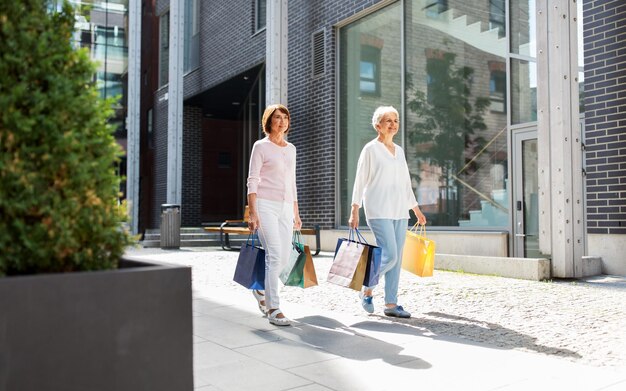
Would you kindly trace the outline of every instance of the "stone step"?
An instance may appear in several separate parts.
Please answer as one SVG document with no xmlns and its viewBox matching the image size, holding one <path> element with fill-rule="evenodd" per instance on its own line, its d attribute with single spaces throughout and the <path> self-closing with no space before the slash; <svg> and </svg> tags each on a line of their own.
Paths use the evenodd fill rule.
<svg viewBox="0 0 626 391">
<path fill-rule="evenodd" d="M 220 247 L 219 233 L 211 232 L 207 232 L 201 227 L 197 228 L 193 227 L 181 227 L 180 235 L 181 239 L 181 247 Z M 160 247 L 160 229 L 147 229 L 144 235 L 144 240 L 139 243 L 146 248 L 156 248 Z M 230 244 L 237 247 L 247 239 L 242 236 L 230 236 Z"/>
<path fill-rule="evenodd" d="M 220 245 L 219 239 L 217 240 L 212 240 L 197 239 L 193 240 L 181 240 L 180 247 L 219 247 Z M 139 243 L 145 248 L 160 248 L 160 240 L 144 240 Z"/>
</svg>

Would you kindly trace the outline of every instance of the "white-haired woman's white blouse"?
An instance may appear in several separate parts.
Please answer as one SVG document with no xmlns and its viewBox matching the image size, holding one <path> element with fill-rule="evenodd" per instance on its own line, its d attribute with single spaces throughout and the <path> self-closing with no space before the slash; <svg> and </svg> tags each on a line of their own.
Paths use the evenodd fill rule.
<svg viewBox="0 0 626 391">
<path fill-rule="evenodd" d="M 358 162 L 352 198 L 352 203 L 364 207 L 366 218 L 371 219 L 409 219 L 409 210 L 418 205 L 411 183 L 410 176 L 403 149 L 395 143 L 395 157 L 382 143 L 375 139 L 365 145 L 361 152 Z"/>
</svg>

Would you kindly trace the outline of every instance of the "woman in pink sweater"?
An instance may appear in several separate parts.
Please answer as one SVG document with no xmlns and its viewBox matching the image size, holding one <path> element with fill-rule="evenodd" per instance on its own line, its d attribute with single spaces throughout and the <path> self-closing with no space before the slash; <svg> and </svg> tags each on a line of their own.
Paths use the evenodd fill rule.
<svg viewBox="0 0 626 391">
<path fill-rule="evenodd" d="M 287 327 L 292 322 L 279 310 L 279 275 L 290 255 L 293 229 L 299 230 L 302 225 L 298 210 L 295 174 L 296 170 L 296 147 L 284 139 L 290 128 L 290 113 L 284 105 L 274 104 L 265 109 L 262 119 L 262 129 L 266 137 L 256 142 L 253 147 L 250 160 L 249 175 L 247 180 L 249 215 L 248 226 L 251 231 L 258 231 L 259 238 L 266 253 L 265 291 L 252 290 L 262 312 L 266 313 L 271 324 Z"/>
</svg>

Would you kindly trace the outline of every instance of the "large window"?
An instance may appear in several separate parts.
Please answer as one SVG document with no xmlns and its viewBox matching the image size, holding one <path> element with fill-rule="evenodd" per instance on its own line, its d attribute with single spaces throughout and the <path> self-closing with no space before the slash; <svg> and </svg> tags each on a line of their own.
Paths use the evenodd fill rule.
<svg viewBox="0 0 626 391">
<path fill-rule="evenodd" d="M 169 37 L 170 19 L 170 15 L 168 11 L 159 18 L 159 86 L 163 86 L 169 82 Z"/>
<path fill-rule="evenodd" d="M 266 0 L 255 0 L 255 30 L 258 31 L 264 29 L 266 26 Z"/>
<path fill-rule="evenodd" d="M 497 29 L 499 37 L 503 37 L 505 34 L 506 23 L 505 22 L 505 0 L 489 0 L 489 25 L 491 29 Z M 477 6 L 476 9 L 480 9 Z"/>
<path fill-rule="evenodd" d="M 378 47 L 365 44 L 361 46 L 360 73 L 360 90 L 362 94 L 379 95 L 380 93 L 380 71 L 381 49 Z"/>
<path fill-rule="evenodd" d="M 185 22 L 184 29 L 184 72 L 188 72 L 197 68 L 199 64 L 199 36 L 200 0 L 185 0 L 185 14 L 184 18 Z"/>
<path fill-rule="evenodd" d="M 526 61 L 515 59 L 511 59 L 511 80 L 512 86 L 511 90 L 512 108 L 512 124 L 518 124 L 537 121 L 537 74 L 536 63 L 533 61 Z"/>
<path fill-rule="evenodd" d="M 405 151 L 413 184 L 421 208 L 434 226 L 491 227 L 505 227 L 508 223 L 508 202 L 506 177 L 507 154 L 506 75 L 506 43 L 501 36 L 505 32 L 504 2 L 475 0 L 460 2 L 449 2 L 448 6 L 456 18 L 445 18 L 433 21 L 423 9 L 421 0 L 414 0 L 406 7 L 405 18 L 405 108 Z M 482 26 L 481 30 L 475 29 L 476 25 Z"/>
<path fill-rule="evenodd" d="M 123 76 L 126 72 L 128 56 L 126 22 L 128 11 L 128 0 L 114 1 L 79 1 L 73 0 L 69 2 L 75 7 L 76 14 L 75 19 L 75 32 L 73 38 L 75 45 L 89 50 L 91 58 L 97 62 L 98 68 L 95 77 L 95 82 L 102 97 L 122 97 L 123 89 Z M 55 2 L 58 6 L 63 2 Z"/>
<path fill-rule="evenodd" d="M 340 225 L 345 225 L 348 214 L 356 165 L 362 146 L 377 135 L 371 125 L 371 114 L 378 105 L 393 105 L 400 111 L 403 131 L 394 140 L 404 148 L 414 190 L 422 209 L 432 224 L 438 226 L 487 227 L 508 227 L 507 142 L 507 46 L 505 33 L 504 3 L 475 0 L 460 2 L 445 1 L 406 0 L 403 9 L 397 2 L 340 29 L 340 215 Z M 380 51 L 378 73 L 374 72 L 377 68 L 374 48 Z M 373 94 L 378 85 L 380 96 Z"/>
<path fill-rule="evenodd" d="M 345 225 L 349 214 L 352 191 L 359 154 L 363 146 L 376 137 L 376 132 L 371 123 L 371 118 L 375 108 L 381 105 L 393 105 L 400 110 L 402 85 L 401 80 L 401 8 L 398 2 L 384 8 L 358 21 L 341 28 L 340 41 L 340 59 L 342 66 L 340 72 L 340 101 L 341 119 L 340 146 L 341 150 L 340 173 L 341 182 L 340 187 L 340 223 Z M 360 221 L 365 224 L 364 216 Z M 401 143 L 398 136 L 396 142 Z"/>
</svg>

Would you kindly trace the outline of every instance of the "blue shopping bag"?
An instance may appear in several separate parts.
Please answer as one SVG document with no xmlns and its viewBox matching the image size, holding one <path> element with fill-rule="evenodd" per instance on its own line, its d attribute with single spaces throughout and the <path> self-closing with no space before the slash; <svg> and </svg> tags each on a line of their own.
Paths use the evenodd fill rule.
<svg viewBox="0 0 626 391">
<path fill-rule="evenodd" d="M 256 245 L 257 234 L 255 233 L 249 235 L 246 243 L 241 246 L 233 280 L 236 282 L 249 289 L 264 290 L 265 268 L 265 250 L 260 245 Z"/>
</svg>

